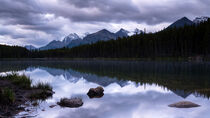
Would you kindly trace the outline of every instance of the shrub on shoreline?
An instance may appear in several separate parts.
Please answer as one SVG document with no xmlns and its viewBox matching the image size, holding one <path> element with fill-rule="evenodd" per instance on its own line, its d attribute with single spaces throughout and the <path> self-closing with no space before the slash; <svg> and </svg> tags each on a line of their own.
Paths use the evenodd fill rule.
<svg viewBox="0 0 210 118">
<path fill-rule="evenodd" d="M 52 96 L 55 93 L 52 91 L 52 87 L 47 83 L 43 83 L 39 82 L 37 85 L 33 86 L 30 84 L 32 84 L 32 80 L 24 74 L 23 75 L 19 75 L 16 73 L 11 73 L 13 74 L 8 74 L 5 76 L 1 76 L 0 74 L 0 117 L 3 116 L 12 116 L 12 115 L 16 114 L 16 110 L 19 106 L 20 105 L 24 104 L 27 101 L 33 100 L 30 102 L 34 101 L 41 100 L 45 100 Z M 11 113 L 8 115 L 7 114 L 7 113 Z M 38 104 L 33 104 L 36 105 Z M 16 96 L 17 94 L 17 98 Z"/>
<path fill-rule="evenodd" d="M 31 83 L 32 85 L 32 80 L 24 74 L 23 75 L 19 75 L 16 73 L 11 73 L 13 74 L 8 74 L 5 76 L 0 76 L 0 79 L 5 80 L 6 80 L 10 81 L 13 85 L 18 87 L 22 89 L 28 89 L 32 90 L 32 92 L 29 97 L 30 99 L 35 100 L 45 100 L 53 95 L 52 87 L 51 87 L 49 83 L 38 82 L 36 85 L 32 86 Z M 0 96 L 3 101 L 4 98 L 14 102 L 15 101 L 15 97 L 14 92 L 10 89 L 6 89 L 6 91 L 5 91 L 7 96 L 4 95 Z"/>
<path fill-rule="evenodd" d="M 11 81 L 13 84 L 21 88 L 26 89 L 30 89 L 31 87 L 32 80 L 24 74 L 23 75 L 19 75 L 16 73 L 11 73 L 13 74 L 8 74 L 5 76 L 0 78 L 2 78 L 2 79 Z"/>
<path fill-rule="evenodd" d="M 14 91 L 8 88 L 3 88 L 1 89 L 0 90 L 0 104 L 2 105 L 6 105 L 11 104 L 15 102 L 15 93 L 13 92 Z"/>
<path fill-rule="evenodd" d="M 47 90 L 52 91 L 52 88 L 49 83 L 45 83 L 41 82 L 38 83 L 31 88 L 38 89 Z"/>
<path fill-rule="evenodd" d="M 24 89 L 36 89 L 47 90 L 52 91 L 52 88 L 49 83 L 46 83 L 40 82 L 33 86 L 31 86 L 32 82 L 32 80 L 24 74 L 23 75 L 19 75 L 16 73 L 11 73 L 13 74 L 8 74 L 5 76 L 0 76 L 0 79 L 11 81 L 14 85 Z"/>
</svg>

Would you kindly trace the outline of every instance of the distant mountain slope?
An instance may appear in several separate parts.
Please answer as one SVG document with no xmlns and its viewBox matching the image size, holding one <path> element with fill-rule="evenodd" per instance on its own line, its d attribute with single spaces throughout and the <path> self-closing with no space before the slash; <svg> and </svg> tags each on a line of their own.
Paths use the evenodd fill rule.
<svg viewBox="0 0 210 118">
<path fill-rule="evenodd" d="M 128 37 L 128 33 L 130 32 L 121 28 L 118 32 L 115 33 L 116 37 L 120 37 L 120 38 L 124 37 Z"/>
<path fill-rule="evenodd" d="M 73 34 L 70 34 L 63 39 L 63 41 L 62 41 L 65 46 L 66 46 L 71 42 L 76 40 L 80 40 L 81 38 L 75 33 L 71 33 Z"/>
<path fill-rule="evenodd" d="M 186 25 L 193 25 L 194 23 L 186 17 L 184 17 L 180 19 L 175 22 L 168 27 L 168 28 L 172 28 L 176 27 L 177 28 L 184 27 Z"/>
<path fill-rule="evenodd" d="M 70 48 L 75 47 L 81 45 L 94 43 L 100 41 L 107 41 L 111 39 L 116 39 L 116 35 L 113 33 L 112 33 L 105 29 L 104 29 L 102 30 L 101 30 L 95 33 L 89 34 L 83 38 L 83 41 L 82 39 L 78 40 L 75 40 L 69 43 L 67 47 Z"/>
<path fill-rule="evenodd" d="M 88 42 L 89 43 L 94 43 L 98 41 L 106 41 L 112 39 L 116 39 L 116 35 L 113 33 L 112 33 L 109 31 L 105 29 L 101 30 L 95 33 L 91 34 L 90 34 L 85 37 L 84 38 L 83 40 Z"/>
<path fill-rule="evenodd" d="M 55 41 L 55 40 L 51 42 L 45 46 L 40 48 L 40 50 L 44 50 L 55 49 L 66 47 L 70 48 L 86 44 L 90 44 L 95 43 L 99 41 L 107 41 L 113 39 L 115 40 L 116 39 L 119 37 L 128 37 L 128 34 L 129 32 L 123 29 L 120 29 L 118 32 L 114 33 L 111 32 L 105 29 L 101 30 L 95 33 L 89 34 L 88 34 L 82 39 L 75 33 L 69 35 L 64 38 L 63 41 Z"/>
<path fill-rule="evenodd" d="M 55 57 L 59 56 L 71 58 L 144 58 L 169 57 L 173 57 L 177 58 L 179 57 L 183 57 L 183 59 L 196 60 L 198 56 L 200 61 L 205 60 L 205 56 L 209 58 L 210 52 L 210 19 L 203 23 L 196 25 L 189 25 L 184 27 L 176 28 L 172 30 L 167 28 L 161 31 L 154 33 L 150 33 L 135 35 L 125 38 L 117 40 L 111 40 L 104 42 L 95 43 L 91 45 L 80 46 L 70 49 L 63 49 L 55 51 L 50 51 L 46 52 L 46 57 L 50 56 L 51 57 Z M 60 52 L 57 55 L 53 52 Z"/>
<path fill-rule="evenodd" d="M 64 47 L 65 45 L 60 41 L 52 40 L 54 41 L 52 41 L 48 44 L 45 46 L 40 48 L 40 50 L 44 50 L 55 49 Z"/>
<path fill-rule="evenodd" d="M 70 42 L 77 40 L 81 40 L 79 36 L 75 33 L 71 34 L 70 34 L 63 39 L 63 41 L 56 41 L 54 40 L 50 42 L 50 43 L 45 46 L 40 48 L 40 50 L 44 50 L 55 49 L 66 47 Z"/>
<path fill-rule="evenodd" d="M 26 45 L 25 48 L 29 50 L 36 50 L 37 48 L 32 45 Z"/>
<path fill-rule="evenodd" d="M 88 44 L 88 42 L 81 39 L 77 39 L 79 40 L 74 40 L 69 43 L 66 47 L 68 48 L 72 48 L 78 46 L 86 44 Z"/>
<path fill-rule="evenodd" d="M 113 39 L 115 40 L 116 39 L 119 37 L 128 37 L 128 34 L 129 32 L 123 29 L 120 29 L 118 32 L 114 33 L 111 32 L 105 29 L 101 30 L 95 33 L 89 34 L 82 39 L 84 40 L 75 40 L 69 43 L 70 44 L 66 47 L 70 48 L 75 47 L 80 45 L 89 44 L 95 43 L 99 41 L 107 41 Z"/>
</svg>

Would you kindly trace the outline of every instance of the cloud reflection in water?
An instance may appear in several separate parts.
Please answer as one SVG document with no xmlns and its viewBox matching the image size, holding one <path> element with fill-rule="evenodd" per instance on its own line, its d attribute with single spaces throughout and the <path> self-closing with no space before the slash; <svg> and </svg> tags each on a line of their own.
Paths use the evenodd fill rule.
<svg viewBox="0 0 210 118">
<path fill-rule="evenodd" d="M 202 118 L 208 118 L 209 114 L 208 114 L 210 103 L 208 99 L 197 98 L 193 95 L 188 96 L 186 99 L 202 105 L 202 107 L 190 109 L 179 109 L 169 108 L 167 105 L 178 101 L 182 101 L 183 99 L 175 94 L 171 91 L 158 86 L 153 84 L 151 85 L 148 84 L 144 85 L 130 81 L 125 81 L 124 86 L 120 86 L 118 82 L 111 82 L 108 86 L 104 86 L 105 94 L 102 98 L 98 99 L 89 99 L 86 93 L 88 92 L 89 88 L 93 88 L 99 86 L 98 82 L 92 82 L 88 80 L 84 77 L 79 76 L 65 76 L 69 74 L 68 71 L 63 71 L 59 74 L 53 75 L 46 70 L 42 68 L 37 68 L 37 69 L 22 71 L 19 73 L 25 73 L 30 76 L 34 83 L 39 82 L 37 81 L 49 82 L 52 86 L 55 93 L 52 99 L 50 99 L 45 102 L 41 103 L 41 107 L 45 109 L 45 111 L 41 111 L 41 109 L 38 109 L 38 117 L 43 118 L 49 117 L 52 118 L 70 118 L 68 117 L 77 118 L 197 118 L 202 116 Z M 49 108 L 50 105 L 54 104 L 58 101 L 65 96 L 69 98 L 74 97 L 79 97 L 83 99 L 84 103 L 83 107 L 70 109 L 71 108 L 61 108 L 57 106 L 53 108 Z M 98 77 L 97 81 L 100 81 L 100 77 Z"/>
</svg>

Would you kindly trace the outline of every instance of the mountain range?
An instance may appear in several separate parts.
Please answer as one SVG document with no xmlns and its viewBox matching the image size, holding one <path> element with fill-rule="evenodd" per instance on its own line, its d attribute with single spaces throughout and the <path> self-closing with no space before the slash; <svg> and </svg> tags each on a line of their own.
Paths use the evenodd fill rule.
<svg viewBox="0 0 210 118">
<path fill-rule="evenodd" d="M 40 48 L 37 48 L 31 45 L 24 46 L 29 50 L 36 50 L 34 49 L 44 50 L 55 49 L 67 47 L 65 48 L 72 48 L 80 45 L 89 44 L 95 43 L 99 41 L 107 41 L 113 39 L 115 40 L 116 39 L 119 37 L 128 37 L 128 34 L 129 32 L 121 28 L 120 30 L 115 33 L 113 33 L 105 29 L 99 31 L 91 34 L 87 34 L 84 38 L 80 38 L 76 33 L 70 34 L 63 39 L 62 41 L 58 41 L 54 40 L 47 44 L 47 45 Z M 188 17 L 184 17 L 180 19 L 179 19 L 173 23 L 169 26 L 166 28 L 174 28 L 174 27 L 178 28 L 183 27 L 186 25 L 188 25 L 199 24 L 199 23 L 207 21 L 210 18 L 208 17 L 202 16 L 204 17 L 197 17 L 192 21 L 187 18 Z M 143 31 L 141 30 L 137 29 L 133 32 L 135 32 L 135 34 L 143 33 Z"/>
<path fill-rule="evenodd" d="M 63 39 L 62 41 L 58 41 L 54 40 L 50 42 L 50 43 L 43 47 L 39 48 L 41 50 L 45 50 L 54 49 L 61 48 L 65 47 L 73 41 L 77 41 L 76 40 L 80 41 L 82 39 L 75 33 L 71 34 L 70 34 Z"/>
<path fill-rule="evenodd" d="M 63 39 L 62 41 L 58 41 L 54 40 L 52 41 L 48 44 L 47 45 L 40 48 L 38 49 L 41 50 L 45 50 L 61 48 L 65 47 L 70 48 L 75 47 L 81 45 L 87 44 L 91 44 L 99 41 L 107 41 L 113 39 L 115 40 L 116 39 L 119 37 L 127 37 L 129 32 L 123 29 L 120 29 L 118 32 L 114 33 L 111 32 L 105 29 L 99 31 L 98 32 L 86 35 L 83 39 L 79 37 L 76 33 L 70 34 Z"/>
<path fill-rule="evenodd" d="M 186 25 L 188 25 L 199 24 L 199 23 L 207 21 L 209 18 L 210 17 L 206 17 L 205 16 L 201 17 L 197 17 L 192 21 L 190 20 L 186 17 L 184 17 L 176 21 L 169 26 L 167 27 L 169 28 L 173 28 L 174 27 L 178 28 L 183 27 Z"/>
</svg>

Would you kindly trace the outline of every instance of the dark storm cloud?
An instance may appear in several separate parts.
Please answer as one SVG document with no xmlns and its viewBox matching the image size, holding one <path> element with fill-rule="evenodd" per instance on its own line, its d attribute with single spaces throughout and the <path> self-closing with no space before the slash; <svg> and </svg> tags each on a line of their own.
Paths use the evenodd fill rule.
<svg viewBox="0 0 210 118">
<path fill-rule="evenodd" d="M 46 13 L 45 12 L 41 7 L 39 7 L 38 3 L 33 0 L 1 0 L 0 3 L 1 7 L 0 8 L 0 19 L 3 19 L 5 25 L 23 25 L 22 27 L 25 29 L 27 29 L 41 31 L 49 33 L 52 33 L 58 31 L 59 27 L 58 27 L 47 25 L 46 21 L 43 18 L 42 14 Z"/>
<path fill-rule="evenodd" d="M 206 11 L 210 11 L 210 9 L 209 4 L 210 6 L 209 0 L 188 0 L 184 1 L 180 0 L 172 0 L 168 2 L 163 2 L 160 0 L 159 3 L 154 2 L 155 1 L 147 2 L 137 2 L 141 0 L 135 0 L 138 1 L 134 3 L 130 0 L 76 0 L 63 0 L 63 2 L 67 3 L 74 6 L 79 9 L 85 8 L 86 9 L 90 9 L 95 8 L 100 11 L 98 12 L 100 13 L 85 14 L 79 12 L 74 14 L 70 13 L 63 13 L 64 16 L 70 18 L 71 20 L 78 21 L 89 22 L 93 21 L 100 22 L 113 22 L 132 21 L 140 23 L 146 23 L 150 25 L 158 24 L 164 22 L 171 22 L 181 17 L 188 16 L 186 17 L 205 15 L 210 15 L 208 14 L 210 13 L 206 14 Z"/>
<path fill-rule="evenodd" d="M 20 34 L 14 34 L 13 32 L 7 31 L 2 31 L 4 32 L 0 32 L 0 35 L 4 36 L 9 35 L 14 39 L 23 38 L 25 38 L 25 36 Z"/>
<path fill-rule="evenodd" d="M 23 27 L 24 29 L 28 29 L 32 30 L 41 31 L 48 33 L 51 33 L 60 32 L 58 31 L 60 27 L 54 26 L 43 24 L 38 24 L 36 25 L 28 25 Z"/>
<path fill-rule="evenodd" d="M 34 19 L 36 18 L 36 14 L 42 12 L 37 9 L 37 6 L 35 6 L 33 1 L 31 0 L 1 0 L 0 3 L 1 7 L 0 8 L 0 18 L 5 18 L 6 23 L 15 24 L 33 25 L 37 22 L 39 22 L 39 20 L 36 20 L 36 22 L 35 21 Z"/>
<path fill-rule="evenodd" d="M 44 26 L 45 22 L 40 14 L 50 13 L 67 18 L 75 22 L 114 22 L 131 21 L 141 23 L 146 23 L 152 25 L 164 22 L 171 22 L 178 18 L 185 16 L 194 16 L 207 13 L 207 11 L 210 11 L 210 4 L 209 0 L 188 0 L 184 1 L 178 0 L 171 0 L 171 2 L 163 2 L 161 5 L 160 2 L 157 6 L 156 2 L 150 1 L 152 2 L 138 2 L 138 0 L 133 0 L 137 2 L 129 0 L 59 0 L 58 3 L 60 5 L 53 5 L 51 6 L 47 4 L 41 4 L 41 2 L 37 2 L 34 0 L 1 0 L 0 3 L 1 4 L 0 11 L 0 18 L 6 20 L 6 23 L 11 24 L 30 25 L 26 28 L 32 28 L 32 30 L 43 30 L 43 31 L 52 29 L 56 30 L 58 28 L 48 26 Z M 76 7 L 69 10 L 67 7 Z M 95 11 L 93 10 L 95 7 Z"/>
<path fill-rule="evenodd" d="M 38 2 L 34 0 L 1 0 L 0 3 L 1 4 L 0 11 L 0 18 L 5 20 L 7 24 L 13 24 L 28 25 L 24 28 L 35 30 L 48 31 L 52 32 L 58 30 L 59 28 L 47 25 L 40 14 L 50 13 L 55 14 L 59 17 L 60 16 L 67 18 L 74 22 L 115 22 L 131 21 L 141 23 L 146 23 L 150 25 L 158 24 L 164 22 L 171 22 L 178 18 L 185 16 L 194 16 L 207 13 L 208 9 L 210 12 L 210 7 L 208 7 L 210 4 L 209 0 L 188 0 L 184 1 L 178 0 L 171 0 L 171 2 L 164 2 L 161 4 L 155 4 L 157 3 L 152 1 L 150 2 L 138 2 L 141 0 L 135 0 L 136 2 L 129 0 L 59 0 L 58 3 L 60 5 L 56 5 L 40 4 L 43 2 Z"/>
<path fill-rule="evenodd" d="M 86 0 L 84 3 L 84 0 L 66 0 L 62 1 L 64 2 L 75 7 L 79 9 L 85 9 L 90 10 L 95 8 L 96 10 L 94 13 L 94 11 L 91 13 L 86 13 L 81 11 L 77 13 L 73 14 L 70 13 L 62 14 L 74 21 L 93 22 L 113 22 L 130 21 L 140 18 L 139 15 L 140 15 L 140 11 L 139 11 L 137 6 L 133 5 L 130 0 L 125 1 L 125 0 L 122 1 L 118 0 L 119 1 L 113 0 Z M 98 13 L 95 12 L 100 12 Z"/>
</svg>

